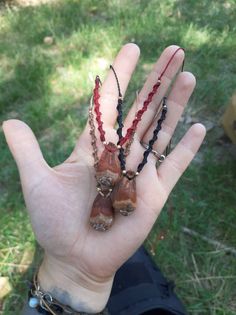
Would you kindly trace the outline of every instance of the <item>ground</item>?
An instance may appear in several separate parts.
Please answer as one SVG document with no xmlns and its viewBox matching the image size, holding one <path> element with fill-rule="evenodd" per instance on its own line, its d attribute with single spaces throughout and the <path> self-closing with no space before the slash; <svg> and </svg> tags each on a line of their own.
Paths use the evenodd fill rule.
<svg viewBox="0 0 236 315">
<path fill-rule="evenodd" d="M 235 148 L 225 136 L 221 124 L 221 117 L 236 87 L 235 30 L 236 7 L 235 1 L 186 0 L 114 1 L 49 1 L 45 5 L 35 1 L 23 1 L 15 2 L 2 1 L 0 13 L 0 122 L 9 118 L 20 118 L 31 126 L 38 138 L 43 152 L 50 165 L 54 165 L 67 157 L 86 121 L 88 105 L 92 87 L 92 79 L 98 72 L 103 78 L 109 64 L 121 46 L 128 42 L 135 42 L 141 47 L 141 59 L 126 96 L 126 104 L 130 104 L 140 84 L 163 48 L 171 44 L 177 44 L 186 48 L 186 60 L 185 69 L 193 72 L 197 79 L 197 87 L 179 125 L 174 144 L 192 123 L 200 121 L 206 125 L 208 132 L 202 148 L 189 169 L 173 191 L 167 204 L 146 243 L 147 248 L 155 254 L 154 258 L 165 274 L 176 283 L 176 291 L 186 305 L 190 315 L 232 315 L 236 313 L 236 264 L 234 255 L 220 247 L 218 243 L 211 244 L 212 240 L 235 249 L 236 241 L 235 206 L 236 202 L 235 189 L 236 168 Z M 13 290 L 0 301 L 0 314 L 8 315 L 16 314 L 23 303 L 27 294 L 26 281 L 32 273 L 32 268 L 27 269 L 34 255 L 35 242 L 24 206 L 17 170 L 1 131 L 0 140 L 0 279 L 6 279 Z M 185 227 L 197 232 L 197 236 L 185 234 Z M 162 230 L 166 231 L 164 241 L 157 238 Z M 40 252 L 36 252 L 34 267 L 39 260 Z M 34 2 L 37 6 L 22 6 Z"/>
</svg>

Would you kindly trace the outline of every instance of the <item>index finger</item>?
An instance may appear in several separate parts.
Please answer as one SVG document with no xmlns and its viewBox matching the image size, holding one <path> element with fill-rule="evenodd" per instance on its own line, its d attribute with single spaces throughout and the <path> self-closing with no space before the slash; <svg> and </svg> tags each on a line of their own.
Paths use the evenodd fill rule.
<svg viewBox="0 0 236 315">
<path fill-rule="evenodd" d="M 122 95 L 124 96 L 133 72 L 135 69 L 139 58 L 140 52 L 139 48 L 136 44 L 130 43 L 123 46 L 116 57 L 114 61 L 113 66 L 119 79 L 120 86 Z M 100 106 L 103 121 L 105 126 L 113 127 L 116 121 L 117 113 L 116 109 L 118 98 L 118 93 L 117 84 L 113 72 L 109 70 L 108 74 L 101 88 L 99 102 L 100 100 Z"/>
</svg>

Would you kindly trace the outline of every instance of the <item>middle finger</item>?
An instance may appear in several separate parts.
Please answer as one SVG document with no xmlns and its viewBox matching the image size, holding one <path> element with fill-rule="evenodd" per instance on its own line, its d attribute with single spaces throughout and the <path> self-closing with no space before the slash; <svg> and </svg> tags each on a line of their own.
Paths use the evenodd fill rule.
<svg viewBox="0 0 236 315">
<path fill-rule="evenodd" d="M 171 83 L 171 82 L 177 73 L 183 62 L 184 58 L 184 50 L 179 50 L 176 54 L 163 75 L 161 80 L 161 84 L 157 92 L 152 101 L 149 105 L 147 110 L 142 117 L 136 130 L 136 135 L 140 140 L 145 131 L 151 123 L 155 115 L 162 98 L 165 94 Z M 132 122 L 135 117 L 137 110 L 141 109 L 145 100 L 146 100 L 148 95 L 151 91 L 153 86 L 156 82 L 161 73 L 174 53 L 179 47 L 174 45 L 172 45 L 165 49 L 156 63 L 153 69 L 149 75 L 144 85 L 135 102 L 131 108 L 125 120 L 125 130 L 131 126 Z"/>
</svg>

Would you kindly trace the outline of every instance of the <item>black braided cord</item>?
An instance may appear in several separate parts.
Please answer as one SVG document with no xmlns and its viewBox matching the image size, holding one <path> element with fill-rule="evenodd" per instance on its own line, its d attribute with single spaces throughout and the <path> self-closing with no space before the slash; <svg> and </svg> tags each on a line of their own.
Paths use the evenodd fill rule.
<svg viewBox="0 0 236 315">
<path fill-rule="evenodd" d="M 143 155 L 143 159 L 141 163 L 139 164 L 137 168 L 137 172 L 140 173 L 147 162 L 148 157 L 152 150 L 153 150 L 153 146 L 156 141 L 158 137 L 158 134 L 162 127 L 162 124 L 166 117 L 167 109 L 167 104 L 166 106 L 167 98 L 168 97 L 164 97 L 163 99 L 161 116 L 158 121 L 156 127 L 153 132 L 153 138 L 149 140 L 148 144 L 148 148 L 144 151 Z M 110 67 L 114 74 L 117 84 L 118 91 L 119 95 L 117 106 L 116 108 L 118 113 L 117 117 L 117 121 L 118 127 L 117 132 L 119 139 L 117 144 L 119 144 L 121 139 L 122 139 L 123 119 L 123 112 L 122 108 L 123 102 L 119 81 L 116 73 L 112 65 L 110 65 Z M 121 147 L 119 150 L 119 158 L 122 170 L 125 170 L 126 168 L 125 150 Z"/>
<path fill-rule="evenodd" d="M 158 134 L 162 127 L 162 124 L 166 117 L 167 109 L 167 104 L 166 106 L 167 98 L 165 97 L 164 96 L 163 100 L 161 117 L 159 119 L 157 123 L 157 125 L 154 131 L 153 132 L 153 136 L 151 140 L 149 140 L 148 147 L 144 152 L 143 154 L 143 158 L 142 162 L 138 165 L 137 170 L 138 173 L 140 173 L 147 162 L 148 157 L 152 150 L 153 150 L 153 146 L 156 141 L 158 137 Z"/>
<path fill-rule="evenodd" d="M 117 122 L 118 126 L 117 131 L 116 130 L 119 139 L 117 144 L 119 145 L 120 141 L 122 138 L 122 131 L 124 126 L 123 123 L 123 112 L 122 108 L 123 104 L 122 94 L 121 93 L 119 81 L 116 73 L 115 70 L 111 64 L 110 67 L 110 68 L 113 72 L 116 80 L 118 91 L 119 96 L 118 99 L 117 106 L 116 108 L 118 113 L 117 118 Z M 125 170 L 126 167 L 125 152 L 124 148 L 121 147 L 119 150 L 119 154 L 118 156 L 122 170 Z"/>
</svg>

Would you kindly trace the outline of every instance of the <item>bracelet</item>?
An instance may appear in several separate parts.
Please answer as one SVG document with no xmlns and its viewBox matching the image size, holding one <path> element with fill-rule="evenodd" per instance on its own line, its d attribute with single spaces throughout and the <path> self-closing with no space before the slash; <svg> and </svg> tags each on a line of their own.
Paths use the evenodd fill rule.
<svg viewBox="0 0 236 315">
<path fill-rule="evenodd" d="M 30 286 L 30 290 L 28 296 L 28 304 L 30 308 L 35 308 L 39 313 L 47 315 L 53 314 L 51 315 L 88 315 L 88 313 L 81 312 L 77 312 L 70 307 L 71 306 L 61 304 L 60 302 L 53 298 L 51 294 L 48 292 L 44 292 L 40 286 L 39 282 L 38 281 L 36 273 L 33 278 L 33 281 Z M 97 315 L 107 315 L 109 314 L 105 310 L 100 313 L 97 313 Z"/>
</svg>

